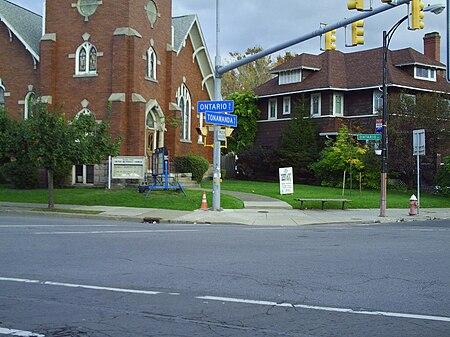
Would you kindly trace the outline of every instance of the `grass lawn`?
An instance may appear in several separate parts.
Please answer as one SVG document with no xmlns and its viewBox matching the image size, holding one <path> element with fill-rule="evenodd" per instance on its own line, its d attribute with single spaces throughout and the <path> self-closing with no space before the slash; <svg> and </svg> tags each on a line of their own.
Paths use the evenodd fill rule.
<svg viewBox="0 0 450 337">
<path fill-rule="evenodd" d="M 93 206 L 97 205 L 151 208 L 182 210 L 190 211 L 200 208 L 202 199 L 202 191 L 194 190 L 186 190 L 187 197 L 181 191 L 152 191 L 148 198 L 145 198 L 146 193 L 138 193 L 136 189 L 125 189 L 109 190 L 97 188 L 66 188 L 64 189 L 55 189 L 55 204 L 67 204 Z M 13 202 L 36 203 L 42 203 L 46 204 L 48 201 L 48 193 L 46 189 L 24 190 L 11 189 L 0 185 L 0 201 Z M 223 208 L 234 209 L 244 208 L 242 201 L 231 196 L 221 195 L 221 205 Z M 207 196 L 208 206 L 212 207 L 212 193 L 208 191 Z"/>
<path fill-rule="evenodd" d="M 346 189 L 344 197 L 342 195 L 342 189 L 317 186 L 294 184 L 294 195 L 279 195 L 279 183 L 274 183 L 234 180 L 224 180 L 221 186 L 221 190 L 231 190 L 259 194 L 280 199 L 290 204 L 295 208 L 299 208 L 300 202 L 292 200 L 295 198 L 346 198 L 353 201 L 345 206 L 349 208 L 380 208 L 380 190 L 365 190 L 361 191 L 353 189 L 350 194 L 350 190 Z M 387 208 L 409 208 L 409 200 L 412 194 L 416 194 L 416 191 L 408 191 L 404 192 L 396 191 L 387 191 Z M 450 198 L 427 193 L 421 193 L 421 207 L 426 208 L 450 208 Z M 321 202 L 313 203 L 304 203 L 307 208 L 321 208 Z M 342 204 L 336 203 L 329 203 L 326 208 L 340 208 Z M 204 183 L 203 187 L 210 187 L 212 183 Z"/>
<path fill-rule="evenodd" d="M 94 206 L 98 205 L 168 209 L 179 210 L 193 210 L 200 209 L 203 191 L 199 190 L 187 190 L 186 198 L 181 191 L 153 191 L 146 200 L 145 193 L 139 194 L 136 189 L 125 189 L 109 190 L 97 188 L 67 188 L 55 190 L 55 204 L 68 204 Z M 299 203 L 293 198 L 342 198 L 342 189 L 295 184 L 293 195 L 279 195 L 279 183 L 273 183 L 233 180 L 225 180 L 221 185 L 221 190 L 231 190 L 264 195 L 280 199 L 290 204 L 295 208 L 299 208 Z M 21 190 L 11 189 L 4 185 L 0 185 L 0 201 L 34 203 L 48 203 L 48 190 Z M 344 197 L 353 201 L 345 206 L 349 208 L 379 208 L 380 191 L 376 190 L 350 191 L 346 189 Z M 409 197 L 417 191 L 410 191 L 402 192 L 396 191 L 388 191 L 387 198 L 387 208 L 409 208 Z M 450 208 L 450 199 L 431 194 L 421 193 L 421 208 Z M 222 192 L 221 197 L 221 207 L 228 209 L 239 209 L 244 207 L 242 201 Z M 307 208 L 321 208 L 321 202 L 313 203 L 304 203 Z M 212 207 L 212 192 L 207 192 L 208 206 Z M 326 208 L 341 208 L 340 203 L 329 203 Z M 212 182 L 206 182 L 201 185 L 207 190 L 211 190 Z"/>
</svg>

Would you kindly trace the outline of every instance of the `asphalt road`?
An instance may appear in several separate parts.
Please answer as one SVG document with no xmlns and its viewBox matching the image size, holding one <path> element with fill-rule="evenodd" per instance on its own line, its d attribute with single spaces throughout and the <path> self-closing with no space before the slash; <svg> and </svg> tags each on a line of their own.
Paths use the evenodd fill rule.
<svg viewBox="0 0 450 337">
<path fill-rule="evenodd" d="M 360 225 L 333 225 L 290 227 L 252 227 L 246 226 L 142 224 L 120 222 L 3 215 L 0 219 L 0 335 L 51 337 L 104 336 L 124 337 L 163 336 L 401 336 L 450 336 L 450 221 Z"/>
</svg>

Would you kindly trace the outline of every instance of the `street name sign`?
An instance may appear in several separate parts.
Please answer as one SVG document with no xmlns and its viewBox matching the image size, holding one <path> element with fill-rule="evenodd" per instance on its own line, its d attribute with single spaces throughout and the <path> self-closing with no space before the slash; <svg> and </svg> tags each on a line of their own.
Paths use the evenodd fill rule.
<svg viewBox="0 0 450 337">
<path fill-rule="evenodd" d="M 381 140 L 382 136 L 382 135 L 378 133 L 376 134 L 358 134 L 357 136 L 357 140 Z"/>
<path fill-rule="evenodd" d="M 211 112 L 216 113 L 225 113 L 234 112 L 234 101 L 232 100 L 226 100 L 224 101 L 199 101 L 197 104 L 197 109 L 199 113 Z"/>
<path fill-rule="evenodd" d="M 237 127 L 237 115 L 230 114 L 216 113 L 206 111 L 205 114 L 205 120 L 207 124 L 212 124 L 225 126 L 232 127 Z"/>
</svg>

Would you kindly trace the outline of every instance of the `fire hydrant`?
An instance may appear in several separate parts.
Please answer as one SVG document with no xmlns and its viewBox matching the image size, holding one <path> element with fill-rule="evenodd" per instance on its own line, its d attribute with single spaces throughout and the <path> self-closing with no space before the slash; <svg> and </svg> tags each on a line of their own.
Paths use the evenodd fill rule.
<svg viewBox="0 0 450 337">
<path fill-rule="evenodd" d="M 410 199 L 409 205 L 410 211 L 409 209 L 409 214 L 410 216 L 417 215 L 418 202 L 417 197 L 413 194 Z"/>
</svg>

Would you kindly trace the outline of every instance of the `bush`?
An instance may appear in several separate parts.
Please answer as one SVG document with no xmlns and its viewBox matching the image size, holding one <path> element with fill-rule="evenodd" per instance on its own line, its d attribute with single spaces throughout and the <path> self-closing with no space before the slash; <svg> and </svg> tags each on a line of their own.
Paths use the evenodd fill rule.
<svg viewBox="0 0 450 337">
<path fill-rule="evenodd" d="M 440 167 L 435 178 L 435 186 L 436 192 L 442 195 L 450 197 L 450 156 L 444 158 L 444 165 Z"/>
<path fill-rule="evenodd" d="M 1 170 L 3 175 L 15 188 L 22 189 L 33 189 L 38 187 L 39 183 L 39 172 L 38 168 L 29 161 L 22 162 L 17 160 L 3 164 Z"/>
<path fill-rule="evenodd" d="M 192 173 L 192 178 L 199 184 L 202 180 L 204 175 L 210 167 L 208 160 L 201 156 L 196 154 L 189 154 L 185 156 L 176 157 L 175 160 L 176 171 L 182 173 Z"/>
<path fill-rule="evenodd" d="M 242 179 L 277 181 L 278 175 L 279 159 L 276 151 L 272 149 L 259 146 L 244 150 L 240 152 L 236 163 L 237 167 L 237 178 Z"/>
</svg>

